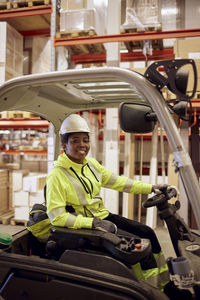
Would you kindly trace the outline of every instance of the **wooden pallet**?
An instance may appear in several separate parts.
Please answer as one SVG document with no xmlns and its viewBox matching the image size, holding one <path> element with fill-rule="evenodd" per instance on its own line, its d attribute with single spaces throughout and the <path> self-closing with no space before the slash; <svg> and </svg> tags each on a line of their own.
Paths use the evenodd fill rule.
<svg viewBox="0 0 200 300">
<path fill-rule="evenodd" d="M 76 55 L 94 53 L 105 53 L 105 48 L 103 44 L 89 44 L 87 45 L 82 45 L 70 46 L 66 46 L 66 47 L 71 55 Z M 69 38 L 87 36 L 92 36 L 96 35 L 96 34 L 95 30 L 77 30 L 79 31 L 67 32 L 57 32 L 56 34 L 56 38 Z"/>
<path fill-rule="evenodd" d="M 9 9 L 13 8 L 12 7 L 12 3 L 10 2 L 1 2 L 0 0 L 0 10 Z"/>
<path fill-rule="evenodd" d="M 51 0 L 25 0 L 21 1 L 19 0 L 15 0 L 17 1 L 8 2 L 10 1 L 5 2 L 1 2 L 0 0 L 0 10 L 13 9 L 21 8 L 26 7 L 31 7 L 36 6 L 47 5 L 51 4 Z"/>
<path fill-rule="evenodd" d="M 13 1 L 12 3 L 12 7 L 15 9 L 25 7 L 31 7 L 41 5 L 49 5 L 51 2 L 51 0 L 27 0 L 25 1 Z"/>
<path fill-rule="evenodd" d="M 131 52 L 135 50 L 142 49 L 143 47 L 143 41 L 130 41 L 128 42 L 124 42 L 125 45 L 128 51 Z M 152 46 L 153 50 L 162 50 L 163 48 L 163 40 L 161 39 L 157 40 L 152 40 Z M 126 29 L 127 28 L 121 30 L 122 35 L 124 33 L 137 33 L 142 32 L 142 30 L 137 28 L 130 28 Z M 152 31 L 159 31 L 163 30 L 159 27 L 148 27 L 146 30 L 147 32 Z"/>
<path fill-rule="evenodd" d="M 39 116 L 35 114 L 29 112 L 21 111 L 2 111 L 4 112 L 0 112 L 0 119 L 23 119 L 38 118 L 39 120 Z"/>
<path fill-rule="evenodd" d="M 13 210 L 12 210 L 5 212 L 0 215 L 0 223 L 4 224 L 2 225 L 6 225 L 10 224 L 10 220 L 13 218 L 14 214 Z"/>
<path fill-rule="evenodd" d="M 19 225 L 27 227 L 25 226 L 27 226 L 27 222 L 29 221 L 25 220 L 20 220 L 12 218 L 10 220 L 10 224 L 13 226 Z"/>
</svg>

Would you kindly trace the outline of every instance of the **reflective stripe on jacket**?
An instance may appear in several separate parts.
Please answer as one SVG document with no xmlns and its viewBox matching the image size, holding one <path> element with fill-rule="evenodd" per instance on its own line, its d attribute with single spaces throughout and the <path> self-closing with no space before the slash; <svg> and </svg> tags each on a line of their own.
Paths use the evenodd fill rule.
<svg viewBox="0 0 200 300">
<path fill-rule="evenodd" d="M 108 216 L 109 212 L 104 206 L 100 193 L 101 187 L 104 187 L 116 190 L 122 192 L 127 192 L 137 194 L 141 193 L 146 194 L 151 193 L 152 185 L 137 181 L 132 180 L 124 176 L 119 176 L 114 174 L 105 168 L 94 159 L 93 158 L 85 159 L 83 164 L 76 163 L 70 160 L 65 153 L 64 153 L 59 156 L 57 161 L 54 164 L 54 168 L 47 177 L 47 213 L 52 224 L 56 226 L 75 228 L 75 229 L 82 228 L 92 228 L 93 217 L 97 217 L 103 219 Z"/>
<path fill-rule="evenodd" d="M 165 286 L 169 281 L 170 280 L 168 267 L 166 262 L 162 251 L 158 254 L 153 254 L 155 258 L 157 265 L 157 267 L 155 268 L 150 269 L 146 270 L 142 270 L 140 263 L 134 264 L 136 265 L 131 266 L 133 273 L 136 277 L 136 278 L 140 280 L 144 280 L 149 284 L 153 286 L 158 288 L 163 291 Z"/>
</svg>

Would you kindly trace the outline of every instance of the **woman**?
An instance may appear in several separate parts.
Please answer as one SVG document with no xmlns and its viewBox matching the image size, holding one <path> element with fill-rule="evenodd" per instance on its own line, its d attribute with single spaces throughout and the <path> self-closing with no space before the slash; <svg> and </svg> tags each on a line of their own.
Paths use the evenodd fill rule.
<svg viewBox="0 0 200 300">
<path fill-rule="evenodd" d="M 47 213 L 52 225 L 77 229 L 82 228 L 87 228 L 107 231 L 115 233 L 120 229 L 143 238 L 148 238 L 151 242 L 153 255 L 137 264 L 132 266 L 133 273 L 140 280 L 145 280 L 154 286 L 158 287 L 163 290 L 165 286 L 171 287 L 171 282 L 169 285 L 169 275 L 168 271 L 159 242 L 153 230 L 149 227 L 140 223 L 109 212 L 104 205 L 100 193 L 101 187 L 113 189 L 122 192 L 126 192 L 134 194 L 149 194 L 155 190 L 153 184 L 147 184 L 141 181 L 135 181 L 124 176 L 115 175 L 100 164 L 93 158 L 86 158 L 90 148 L 89 132 L 89 128 L 85 120 L 77 114 L 72 114 L 63 121 L 60 131 L 62 146 L 64 151 L 54 163 L 54 168 L 47 177 Z"/>
</svg>

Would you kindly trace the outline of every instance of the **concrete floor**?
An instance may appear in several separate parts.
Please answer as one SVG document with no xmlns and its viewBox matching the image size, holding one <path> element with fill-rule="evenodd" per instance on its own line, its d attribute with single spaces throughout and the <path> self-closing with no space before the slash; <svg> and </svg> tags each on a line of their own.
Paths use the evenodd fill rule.
<svg viewBox="0 0 200 300">
<path fill-rule="evenodd" d="M 155 229 L 155 231 L 157 236 L 163 250 L 165 257 L 176 257 L 171 241 L 169 236 L 167 228 L 164 226 L 160 226 Z M 24 226 L 16 225 L 17 226 L 10 225 L 6 225 L 0 224 L 0 232 L 5 233 L 11 234 L 12 235 L 17 233 L 25 228 Z"/>
</svg>

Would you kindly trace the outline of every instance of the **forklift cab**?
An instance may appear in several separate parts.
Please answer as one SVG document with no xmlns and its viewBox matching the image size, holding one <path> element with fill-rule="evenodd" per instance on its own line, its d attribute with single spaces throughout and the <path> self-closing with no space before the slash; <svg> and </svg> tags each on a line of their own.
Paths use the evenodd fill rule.
<svg viewBox="0 0 200 300">
<path fill-rule="evenodd" d="M 198 227 L 200 229 L 200 187 L 189 156 L 184 146 L 177 128 L 172 117 L 172 112 L 176 111 L 176 105 L 183 102 L 187 103 L 193 96 L 196 85 L 196 68 L 192 60 L 174 60 L 152 64 L 144 76 L 133 71 L 117 68 L 108 67 L 89 69 L 73 70 L 29 75 L 12 79 L 0 86 L 0 110 L 19 110 L 30 111 L 53 123 L 56 136 L 55 149 L 55 159 L 58 155 L 60 150 L 59 139 L 59 130 L 62 122 L 69 114 L 87 110 L 113 108 L 119 108 L 120 125 L 125 132 L 135 132 L 139 133 L 152 132 L 157 119 L 165 130 L 170 146 L 174 154 L 175 165 L 181 176 L 188 198 L 194 211 Z M 0 251 L 0 295 L 7 300 L 14 299 L 42 299 L 48 295 L 48 299 L 68 299 L 69 295 L 75 299 L 79 297 L 83 299 L 95 297 L 95 299 L 134 299 L 139 300 L 168 299 L 163 293 L 143 282 L 138 281 L 127 267 L 130 258 L 134 257 L 136 262 L 149 253 L 150 249 L 149 241 L 134 237 L 125 236 L 124 244 L 121 237 L 117 237 L 112 234 L 99 232 L 94 233 L 89 230 L 79 230 L 75 231 L 68 229 L 52 228 L 52 239 L 46 255 L 46 246 L 41 244 L 26 230 L 13 236 L 13 241 L 8 245 L 4 245 Z M 199 279 L 198 268 L 199 262 L 198 251 L 186 251 L 187 246 L 192 250 L 194 245 L 200 244 L 198 235 L 191 235 L 189 230 L 182 220 L 176 217 L 176 210 L 168 206 L 167 202 L 173 192 L 163 191 L 161 198 L 150 199 L 146 207 L 157 205 L 164 220 L 171 220 L 169 227 L 171 237 L 177 256 L 186 255 L 197 273 L 195 280 L 196 286 Z M 184 91 L 180 83 L 178 70 L 184 65 L 189 65 L 194 75 L 194 85 L 193 92 L 190 96 Z M 173 106 L 169 106 L 162 93 L 164 87 L 169 89 L 173 93 L 178 95 L 179 99 Z M 159 69 L 161 65 L 165 70 L 165 76 L 160 75 Z M 88 252 L 78 251 L 80 248 L 87 248 Z M 140 249 L 137 249 L 136 244 L 140 244 Z M 59 240 L 64 242 L 59 246 Z M 170 261 L 171 265 L 172 268 L 174 261 Z"/>
</svg>

